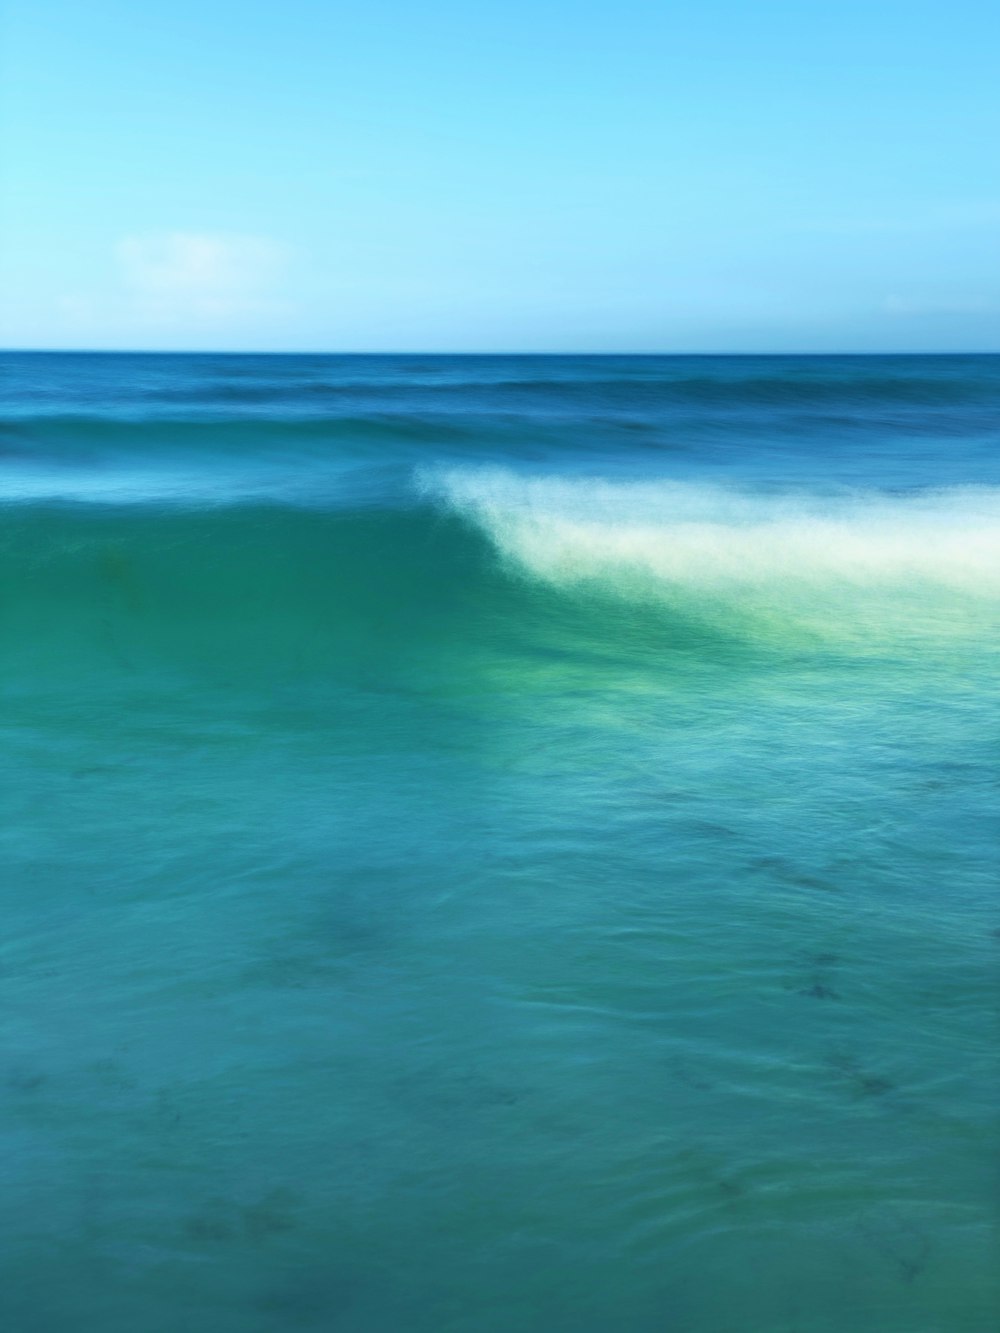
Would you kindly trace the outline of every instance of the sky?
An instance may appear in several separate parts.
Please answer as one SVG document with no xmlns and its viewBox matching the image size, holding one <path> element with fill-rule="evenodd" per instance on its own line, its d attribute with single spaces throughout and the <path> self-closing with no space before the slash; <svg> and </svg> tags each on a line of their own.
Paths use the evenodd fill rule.
<svg viewBox="0 0 1000 1333">
<path fill-rule="evenodd" d="M 795 0 L 365 0 L 5 0 L 2 34 L 0 265 L 4 347 L 91 349 L 530 352 L 1000 351 L 1000 9 L 994 0 L 846 0 L 824 4 Z"/>
</svg>

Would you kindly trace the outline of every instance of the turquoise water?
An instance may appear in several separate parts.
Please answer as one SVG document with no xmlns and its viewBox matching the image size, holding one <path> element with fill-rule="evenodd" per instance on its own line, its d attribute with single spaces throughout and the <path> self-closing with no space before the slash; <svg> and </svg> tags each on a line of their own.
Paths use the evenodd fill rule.
<svg viewBox="0 0 1000 1333">
<path fill-rule="evenodd" d="M 2 1320 L 10 1333 L 383 1333 L 992 1333 L 1000 1316 L 997 1214 L 998 821 L 997 702 L 1000 584 L 1000 358 L 413 358 L 24 355 L 3 358 L 3 775 Z"/>
</svg>

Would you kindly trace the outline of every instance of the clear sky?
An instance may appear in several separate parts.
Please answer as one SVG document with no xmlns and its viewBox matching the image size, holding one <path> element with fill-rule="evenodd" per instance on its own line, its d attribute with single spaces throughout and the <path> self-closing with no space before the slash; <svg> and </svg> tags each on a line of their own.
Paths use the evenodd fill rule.
<svg viewBox="0 0 1000 1333">
<path fill-rule="evenodd" d="M 1000 350 L 1000 8 L 995 0 L 687 0 L 152 0 L 6 0 L 3 39 L 4 112 L 0 254 L 7 346 L 170 349 L 547 351 Z"/>
</svg>

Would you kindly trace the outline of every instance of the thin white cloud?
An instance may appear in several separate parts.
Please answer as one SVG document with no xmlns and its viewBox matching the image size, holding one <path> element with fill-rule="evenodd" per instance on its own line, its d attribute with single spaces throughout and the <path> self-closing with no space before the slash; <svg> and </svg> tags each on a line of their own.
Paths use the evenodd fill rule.
<svg viewBox="0 0 1000 1333">
<path fill-rule="evenodd" d="M 279 313 L 288 307 L 275 299 L 275 290 L 288 260 L 287 248 L 272 240 L 259 236 L 211 233 L 172 232 L 125 236 L 116 249 L 123 282 L 135 313 L 149 321 L 171 323 L 191 320 L 212 323 L 236 317 Z"/>
</svg>

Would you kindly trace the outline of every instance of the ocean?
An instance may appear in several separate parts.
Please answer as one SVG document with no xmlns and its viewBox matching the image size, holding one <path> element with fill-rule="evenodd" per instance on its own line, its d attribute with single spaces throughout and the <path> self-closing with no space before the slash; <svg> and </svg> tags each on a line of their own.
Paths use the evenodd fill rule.
<svg viewBox="0 0 1000 1333">
<path fill-rule="evenodd" d="M 1000 957 L 997 689 L 1000 672 L 1000 357 L 583 357 L 10 354 L 2 357 L 2 833 L 0 1323 L 8 1333 L 992 1333 L 1000 1319 L 997 1207 Z"/>
</svg>

